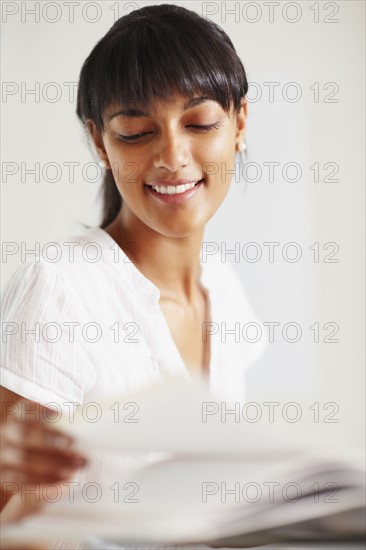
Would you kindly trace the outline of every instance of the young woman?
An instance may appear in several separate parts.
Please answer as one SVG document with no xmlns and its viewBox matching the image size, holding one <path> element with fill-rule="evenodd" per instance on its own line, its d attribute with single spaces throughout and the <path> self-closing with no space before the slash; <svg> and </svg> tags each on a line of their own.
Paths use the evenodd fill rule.
<svg viewBox="0 0 366 550">
<path fill-rule="evenodd" d="M 69 413 L 74 406 L 136 391 L 171 376 L 203 376 L 213 390 L 228 400 L 244 400 L 245 370 L 262 352 L 262 344 L 246 341 L 230 333 L 236 325 L 256 321 L 235 270 L 215 254 L 206 262 L 202 250 L 205 226 L 218 209 L 228 193 L 237 152 L 243 151 L 247 108 L 245 98 L 248 87 L 245 71 L 230 39 L 216 24 L 180 6 L 164 4 L 144 7 L 119 19 L 93 49 L 82 67 L 78 89 L 77 114 L 89 135 L 105 170 L 103 189 L 103 219 L 100 227 L 91 228 L 55 246 L 56 261 L 32 261 L 20 267 L 3 292 L 4 326 L 9 327 L 2 353 L 2 393 L 5 417 L 20 401 Z M 10 444 L 18 450 L 17 472 L 31 471 L 28 460 L 34 459 L 43 481 L 55 479 L 99 480 L 104 470 L 115 459 L 114 468 L 123 468 L 135 458 L 125 456 L 116 459 L 103 452 L 92 453 L 91 465 L 74 473 L 85 462 L 72 446 L 57 448 L 43 420 L 39 425 L 38 447 L 34 450 L 26 436 Z M 81 541 L 55 541 L 55 548 L 80 548 Z M 28 415 L 24 414 L 22 421 L 28 426 Z"/>
</svg>

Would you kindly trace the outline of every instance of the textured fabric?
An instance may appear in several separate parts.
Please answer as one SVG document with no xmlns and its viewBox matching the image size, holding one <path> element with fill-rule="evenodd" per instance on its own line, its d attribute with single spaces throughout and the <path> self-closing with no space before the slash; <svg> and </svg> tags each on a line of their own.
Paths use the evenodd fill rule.
<svg viewBox="0 0 366 550">
<path fill-rule="evenodd" d="M 141 389 L 152 381 L 176 374 L 189 376 L 159 305 L 160 290 L 144 276 L 103 229 L 92 228 L 81 235 L 75 235 L 56 246 L 53 257 L 49 246 L 46 257 L 58 259 L 52 263 L 43 257 L 23 264 L 17 269 L 2 293 L 3 342 L 1 356 L 1 381 L 3 386 L 30 399 L 43 403 L 56 402 L 66 410 L 64 402 L 83 402 L 114 393 L 127 393 Z M 211 256 L 207 262 L 201 262 L 202 271 L 201 282 L 208 291 L 211 307 L 211 319 L 217 331 L 211 338 L 210 384 L 212 389 L 229 398 L 244 399 L 244 373 L 262 353 L 264 346 L 264 332 L 258 342 L 248 341 L 256 338 L 249 332 L 244 339 L 241 328 L 248 323 L 258 323 L 246 297 L 238 276 L 229 263 L 221 263 L 219 256 Z M 232 331 L 240 323 L 240 337 Z"/>
<path fill-rule="evenodd" d="M 1 385 L 29 399 L 51 407 L 57 406 L 67 413 L 73 409 L 71 403 L 97 402 L 110 397 L 137 391 L 168 376 L 190 376 L 171 334 L 159 304 L 160 290 L 138 270 L 138 264 L 134 264 L 102 228 L 90 228 L 82 234 L 74 235 L 47 249 L 47 254 L 20 266 L 6 285 L 2 294 L 2 316 Z M 245 400 L 245 372 L 261 355 L 265 346 L 264 331 L 256 343 L 243 338 L 242 327 L 248 323 L 259 323 L 254 315 L 235 269 L 228 263 L 222 263 L 219 256 L 210 256 L 206 263 L 201 256 L 201 283 L 208 293 L 212 322 L 216 332 L 211 337 L 211 355 L 208 382 L 213 392 L 230 402 Z M 113 456 L 106 452 L 96 451 L 93 456 L 90 466 L 79 472 L 76 480 L 83 483 L 101 480 L 106 471 L 117 471 L 135 462 L 133 455 Z M 76 543 L 56 540 L 53 548 L 77 548 Z M 240 323 L 240 338 L 232 332 L 224 336 L 223 329 L 233 330 L 236 323 Z"/>
</svg>

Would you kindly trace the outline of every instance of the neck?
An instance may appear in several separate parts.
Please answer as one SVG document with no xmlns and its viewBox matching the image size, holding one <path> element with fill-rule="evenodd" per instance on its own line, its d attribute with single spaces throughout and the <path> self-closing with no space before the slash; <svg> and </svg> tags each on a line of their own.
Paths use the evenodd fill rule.
<svg viewBox="0 0 366 550">
<path fill-rule="evenodd" d="M 178 238 L 163 235 L 152 229 L 139 220 L 124 204 L 116 220 L 105 229 L 117 243 L 140 271 L 160 289 L 162 299 L 167 299 L 184 303 L 192 303 L 197 295 L 200 272 L 200 252 L 203 238 L 204 228 L 198 230 L 185 237 Z"/>
</svg>

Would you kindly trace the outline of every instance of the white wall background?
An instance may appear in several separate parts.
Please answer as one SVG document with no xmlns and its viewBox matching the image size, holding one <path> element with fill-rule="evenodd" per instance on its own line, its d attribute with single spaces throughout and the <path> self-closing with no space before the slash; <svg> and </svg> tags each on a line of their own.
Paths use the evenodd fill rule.
<svg viewBox="0 0 366 550">
<path fill-rule="evenodd" d="M 282 323 L 263 358 L 248 374 L 248 400 L 280 402 L 280 411 L 287 402 L 298 402 L 303 415 L 296 428 L 304 440 L 315 440 L 324 445 L 364 447 L 364 190 L 365 2 L 352 0 L 335 2 L 178 2 L 188 8 L 208 15 L 228 32 L 244 64 L 251 84 L 247 135 L 248 151 L 246 162 L 256 163 L 263 169 L 259 182 L 245 184 L 234 182 L 227 201 L 207 229 L 206 240 L 232 249 L 237 241 L 242 252 L 248 242 L 259 243 L 262 258 L 253 264 L 242 257 L 236 265 L 255 309 L 262 320 Z M 75 114 L 75 87 L 68 83 L 77 83 L 81 65 L 95 44 L 113 24 L 118 8 L 120 16 L 148 2 L 77 2 L 73 22 L 65 2 L 27 2 L 2 2 L 2 214 L 1 229 L 3 242 L 26 243 L 28 247 L 58 240 L 82 230 L 82 224 L 95 225 L 99 224 L 100 206 L 97 194 L 101 182 L 89 182 L 95 175 L 92 169 L 83 175 L 83 167 L 94 159 L 85 141 Z M 280 332 L 287 322 L 299 323 L 303 335 L 297 343 L 286 342 Z M 285 181 L 281 174 L 284 164 L 295 162 L 302 168 L 302 178 L 296 182 Z M 282 255 L 283 246 L 295 241 L 303 254 L 297 263 L 286 262 Z M 2 263 L 2 286 L 22 260 L 17 252 Z M 339 325 L 338 343 L 325 343 L 324 339 L 332 330 L 322 328 L 328 322 Z M 323 258 L 333 250 L 322 248 L 327 243 L 336 243 L 340 250 L 335 254 L 336 263 L 325 263 Z M 323 181 L 332 170 L 323 168 L 326 163 L 335 163 L 340 168 L 334 176 L 338 181 Z M 328 403 L 336 403 L 335 424 L 323 421 L 334 408 L 322 409 Z M 270 183 L 265 162 L 281 163 Z M 319 401 L 321 422 L 315 424 L 310 406 Z M 270 263 L 266 242 L 277 242 L 274 261 Z M 24 172 L 38 162 L 40 166 L 40 180 Z M 320 343 L 314 343 L 314 332 L 308 328 L 315 323 L 320 325 Z M 320 262 L 314 262 L 314 252 L 308 248 L 319 242 Z M 302 92 L 299 101 L 293 101 L 295 86 L 285 88 L 291 81 Z M 320 182 L 314 182 L 313 163 L 320 165 Z M 276 82 L 273 101 L 269 96 L 269 82 Z M 69 162 L 76 163 L 74 180 L 70 179 Z M 37 97 L 23 92 L 38 87 Z M 59 169 L 47 168 L 47 163 L 57 163 Z M 32 10 L 39 11 L 39 21 L 35 20 Z M 294 427 L 287 422 L 283 422 L 283 429 Z M 319 96 L 315 102 L 315 86 L 319 88 Z M 270 22 L 270 4 L 275 11 Z M 60 97 L 53 101 L 57 90 Z"/>
</svg>

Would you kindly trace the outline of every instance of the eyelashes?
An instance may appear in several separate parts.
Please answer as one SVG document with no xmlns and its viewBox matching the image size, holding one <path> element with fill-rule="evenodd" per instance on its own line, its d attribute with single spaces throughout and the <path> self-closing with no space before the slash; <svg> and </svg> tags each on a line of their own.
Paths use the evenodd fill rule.
<svg viewBox="0 0 366 550">
<path fill-rule="evenodd" d="M 143 132 L 145 133 L 141 133 L 129 136 L 119 135 L 117 137 L 120 141 L 128 143 L 142 138 L 152 133 L 153 132 Z M 214 129 L 218 129 L 221 125 L 220 125 L 219 121 L 217 122 L 212 124 L 206 125 L 188 125 L 187 128 L 194 128 L 201 131 L 206 132 Z"/>
<path fill-rule="evenodd" d="M 190 125 L 187 127 L 191 127 L 204 130 L 206 131 L 214 129 L 218 129 L 220 127 L 220 123 L 218 122 L 208 125 Z"/>
<path fill-rule="evenodd" d="M 129 136 L 118 135 L 117 137 L 120 141 L 125 142 L 133 141 L 150 134 L 152 132 L 144 132 L 146 133 L 142 133 Z"/>
</svg>

